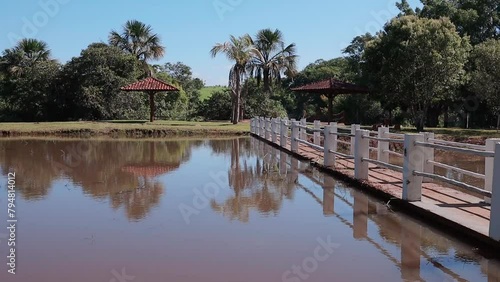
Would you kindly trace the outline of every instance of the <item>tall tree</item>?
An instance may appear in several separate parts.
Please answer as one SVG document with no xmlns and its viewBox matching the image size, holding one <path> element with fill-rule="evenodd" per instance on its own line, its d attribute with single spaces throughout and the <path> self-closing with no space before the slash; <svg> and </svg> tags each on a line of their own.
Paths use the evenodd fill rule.
<svg viewBox="0 0 500 282">
<path fill-rule="evenodd" d="M 285 45 L 283 35 L 280 30 L 263 29 L 259 31 L 255 37 L 252 60 L 249 66 L 251 74 L 257 78 L 258 84 L 262 79 L 263 83 L 264 91 L 269 93 L 271 90 L 271 85 L 273 80 L 279 82 L 283 74 L 287 76 L 292 76 L 296 74 L 296 63 L 297 57 L 295 44 Z"/>
<path fill-rule="evenodd" d="M 132 55 L 121 52 L 119 48 L 100 43 L 94 43 L 81 52 L 81 56 L 75 57 L 64 66 L 58 79 L 59 95 L 58 99 L 60 106 L 57 119 L 74 120 L 82 119 L 89 120 L 132 119 L 142 119 L 146 117 L 148 110 L 146 100 L 142 93 L 122 93 L 120 88 L 134 81 L 140 76 L 141 70 L 140 64 Z"/>
<path fill-rule="evenodd" d="M 4 73 L 9 75 L 18 76 L 22 75 L 26 68 L 34 66 L 37 62 L 50 60 L 51 52 L 46 43 L 42 41 L 34 39 L 23 39 L 18 42 L 16 46 L 10 49 L 5 50 L 2 57 L 0 59 L 0 70 Z"/>
<path fill-rule="evenodd" d="M 351 42 L 351 44 L 346 47 L 343 52 L 346 56 L 348 64 L 349 72 L 352 76 L 345 79 L 352 81 L 359 83 L 362 78 L 362 72 L 361 65 L 363 57 L 364 52 L 368 43 L 375 38 L 374 36 L 369 33 L 360 36 L 356 36 Z"/>
<path fill-rule="evenodd" d="M 498 38 L 500 35 L 500 1 L 496 0 L 421 0 L 423 7 L 415 10 L 415 14 L 421 17 L 436 19 L 443 17 L 448 17 L 456 26 L 459 33 L 463 36 L 468 35 L 473 45 L 478 44 L 490 38 Z M 406 0 L 402 0 L 402 2 L 397 4 L 403 15 L 414 14 Z"/>
<path fill-rule="evenodd" d="M 470 85 L 471 90 L 479 94 L 487 103 L 493 112 L 493 113 L 497 115 L 497 129 L 500 128 L 500 71 L 499 73 L 500 65 L 500 41 L 492 39 L 480 44 L 475 47 L 471 55 L 471 60 L 472 67 Z"/>
<path fill-rule="evenodd" d="M 151 60 L 157 60 L 163 57 L 165 53 L 165 48 L 161 42 L 160 36 L 154 32 L 151 26 L 136 20 L 129 20 L 123 27 L 123 31 L 120 33 L 114 30 L 109 34 L 109 44 L 117 47 L 135 56 L 138 60 L 142 62 L 149 76 L 153 74 L 147 63 Z"/>
<path fill-rule="evenodd" d="M 228 59 L 234 63 L 234 64 L 229 73 L 229 87 L 231 88 L 232 98 L 232 123 L 235 124 L 239 123 L 241 103 L 242 82 L 246 75 L 246 69 L 251 58 L 252 50 L 252 39 L 248 34 L 240 37 L 230 36 L 230 40 L 224 43 L 217 43 L 210 51 L 212 57 L 216 57 L 219 53 L 224 53 Z"/>
<path fill-rule="evenodd" d="M 380 91 L 385 99 L 396 100 L 399 105 L 408 109 L 418 130 L 423 130 L 426 119 L 426 113 L 432 104 L 450 97 L 462 83 L 465 73 L 464 68 L 470 47 L 468 38 L 462 38 L 456 31 L 455 27 L 447 18 L 435 19 L 425 19 L 414 16 L 404 16 L 392 20 L 376 38 L 368 44 L 364 57 L 364 68 L 368 75 L 372 88 Z"/>
</svg>

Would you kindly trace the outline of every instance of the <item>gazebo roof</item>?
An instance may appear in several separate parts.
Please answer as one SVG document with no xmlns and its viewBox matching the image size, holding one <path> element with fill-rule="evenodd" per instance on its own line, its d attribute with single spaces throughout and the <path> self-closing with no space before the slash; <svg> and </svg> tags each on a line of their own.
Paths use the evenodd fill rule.
<svg viewBox="0 0 500 282">
<path fill-rule="evenodd" d="M 177 88 L 163 81 L 153 77 L 148 77 L 146 78 L 141 80 L 137 82 L 131 84 L 127 86 L 121 88 L 122 91 L 155 91 L 159 92 L 170 91 L 180 91 Z"/>
<path fill-rule="evenodd" d="M 156 177 L 157 176 L 162 175 L 177 169 L 179 168 L 179 164 L 164 165 L 156 164 L 138 164 L 134 165 L 131 165 L 122 167 L 122 171 L 130 173 L 136 176 Z"/>
<path fill-rule="evenodd" d="M 368 88 L 349 83 L 345 82 L 333 78 L 320 81 L 316 82 L 295 88 L 292 89 L 292 91 L 300 92 L 304 92 L 324 94 L 361 94 L 369 92 Z"/>
</svg>

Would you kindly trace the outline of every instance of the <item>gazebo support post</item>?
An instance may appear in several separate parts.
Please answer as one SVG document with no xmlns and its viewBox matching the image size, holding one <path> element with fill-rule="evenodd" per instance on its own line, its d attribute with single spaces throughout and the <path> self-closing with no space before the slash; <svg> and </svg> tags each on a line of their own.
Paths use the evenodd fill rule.
<svg viewBox="0 0 500 282">
<path fill-rule="evenodd" d="M 155 92 L 149 92 L 150 111 L 150 121 L 151 123 L 154 122 L 155 110 L 155 102 L 154 100 Z"/>
<path fill-rule="evenodd" d="M 328 117 L 330 122 L 334 122 L 333 117 L 333 101 L 335 97 L 335 95 L 331 93 L 329 93 L 328 95 L 327 93 L 328 101 Z"/>
</svg>

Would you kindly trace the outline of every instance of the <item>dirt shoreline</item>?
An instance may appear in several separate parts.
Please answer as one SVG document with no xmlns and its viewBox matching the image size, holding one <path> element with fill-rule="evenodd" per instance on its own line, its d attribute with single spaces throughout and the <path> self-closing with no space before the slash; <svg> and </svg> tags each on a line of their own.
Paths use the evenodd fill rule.
<svg viewBox="0 0 500 282">
<path fill-rule="evenodd" d="M 6 130 L 0 130 L 0 138 L 23 137 L 59 137 L 82 138 L 107 137 L 114 138 L 154 138 L 177 137 L 200 137 L 241 136 L 249 136 L 250 133 L 246 131 L 222 130 L 206 129 L 172 129 L 167 128 L 165 129 L 116 129 L 104 130 L 82 129 L 47 130 L 26 131 Z"/>
</svg>

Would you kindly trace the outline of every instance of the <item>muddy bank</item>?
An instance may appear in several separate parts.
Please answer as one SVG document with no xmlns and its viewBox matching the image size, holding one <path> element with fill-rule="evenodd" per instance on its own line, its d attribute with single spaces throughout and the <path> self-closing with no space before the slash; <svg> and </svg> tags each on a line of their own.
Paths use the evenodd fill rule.
<svg viewBox="0 0 500 282">
<path fill-rule="evenodd" d="M 66 137 L 83 138 L 100 137 L 123 138 L 154 138 L 177 137 L 207 137 L 230 136 L 245 136 L 250 134 L 246 131 L 241 131 L 217 129 L 205 129 L 201 128 L 193 129 L 185 129 L 167 128 L 165 129 L 111 129 L 107 130 L 95 129 L 72 129 L 50 130 L 23 131 L 13 130 L 0 130 L 0 138 L 5 137 L 47 137 L 51 136 L 56 137 Z"/>
</svg>

